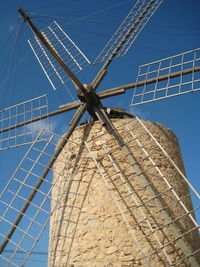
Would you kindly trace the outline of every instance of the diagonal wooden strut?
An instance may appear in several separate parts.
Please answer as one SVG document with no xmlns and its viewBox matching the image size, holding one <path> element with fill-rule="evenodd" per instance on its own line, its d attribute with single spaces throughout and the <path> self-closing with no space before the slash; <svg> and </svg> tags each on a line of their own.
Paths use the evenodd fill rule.
<svg viewBox="0 0 200 267">
<path fill-rule="evenodd" d="M 174 220 L 173 219 L 167 210 L 164 208 L 165 206 L 162 200 L 156 196 L 160 195 L 159 194 L 156 188 L 152 185 L 150 185 L 149 179 L 147 175 L 141 170 L 140 166 L 134 156 L 132 152 L 131 152 L 121 136 L 114 126 L 110 119 L 108 117 L 104 109 L 103 110 L 100 106 L 96 108 L 96 109 L 99 119 L 105 127 L 110 134 L 114 137 L 130 164 L 133 170 L 133 173 L 135 173 L 140 177 L 140 181 L 150 194 L 151 195 L 157 209 L 160 210 L 166 224 L 168 224 L 173 234 L 175 240 L 176 240 L 180 247 L 186 258 L 189 258 L 189 261 L 192 267 L 200 266 L 197 260 L 193 254 L 191 248 L 187 246 L 183 238 L 181 238 L 181 233 L 175 223 L 170 223 Z"/>
<path fill-rule="evenodd" d="M 22 8 L 18 8 L 18 12 L 20 13 L 24 20 L 29 26 L 34 33 L 45 46 L 51 54 L 63 69 L 69 76 L 73 82 L 80 90 L 84 90 L 84 88 L 82 84 L 77 78 L 69 69 L 63 61 L 58 55 L 56 52 L 47 41 L 42 34 L 36 27 L 32 22 L 30 19 L 23 10 Z"/>
<path fill-rule="evenodd" d="M 43 182 L 60 153 L 70 137 L 81 118 L 86 109 L 86 104 L 83 104 L 80 109 L 79 114 L 80 115 L 76 117 L 76 119 L 73 123 L 68 131 L 63 137 L 62 142 L 58 145 L 56 150 L 53 156 L 50 160 L 45 169 L 41 175 L 40 178 L 37 183 L 33 190 L 32 190 L 25 203 L 11 227 L 6 236 L 0 247 L 0 254 L 3 252 L 10 239 L 14 233 L 17 227 L 24 215 L 24 214 L 28 208 L 32 200 L 38 191 Z"/>
</svg>

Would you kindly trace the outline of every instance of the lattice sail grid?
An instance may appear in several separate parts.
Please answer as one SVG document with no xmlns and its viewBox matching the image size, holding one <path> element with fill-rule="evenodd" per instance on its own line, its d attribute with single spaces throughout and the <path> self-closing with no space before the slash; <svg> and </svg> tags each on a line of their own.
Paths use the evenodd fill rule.
<svg viewBox="0 0 200 267">
<path fill-rule="evenodd" d="M 132 106 L 150 102 L 191 92 L 200 91 L 200 48 L 193 50 L 157 61 L 147 64 L 140 66 L 138 72 L 137 81 L 138 85 L 134 89 L 132 100 Z"/>
<path fill-rule="evenodd" d="M 114 124 L 117 130 L 121 135 L 128 149 L 127 155 L 123 154 L 113 136 L 104 133 L 100 128 L 96 128 L 95 139 L 91 139 L 87 144 L 88 150 L 92 157 L 115 204 L 129 231 L 129 236 L 133 242 L 130 251 L 125 247 L 130 242 L 124 232 L 120 235 L 120 222 L 118 213 L 115 215 L 118 227 L 117 231 L 113 229 L 116 235 L 112 239 L 112 248 L 119 246 L 120 253 L 117 259 L 116 265 L 120 259 L 132 263 L 136 266 L 198 266 L 198 261 L 200 253 L 199 243 L 200 237 L 198 234 L 199 225 L 195 220 L 194 211 L 198 219 L 200 214 L 200 196 L 193 188 L 181 170 L 181 159 L 177 157 L 179 153 L 177 145 L 176 149 L 174 142 L 176 139 L 172 132 L 168 132 L 169 136 L 164 138 L 163 133 L 166 129 L 146 121 L 142 121 L 136 118 L 135 120 L 130 119 L 124 120 L 116 120 Z M 194 208 L 191 203 L 191 197 L 193 201 Z M 129 161 L 132 152 L 133 157 Z M 192 190 L 190 195 L 189 187 Z M 171 141 L 173 145 L 170 149 Z"/>
<path fill-rule="evenodd" d="M 52 212 L 56 209 L 59 202 L 62 198 L 62 194 L 67 191 L 71 180 L 79 168 L 79 163 L 83 158 L 79 155 L 74 155 L 73 151 L 67 151 L 68 157 L 63 161 L 55 157 L 57 151 L 62 145 L 64 138 L 43 130 L 38 136 L 27 152 L 20 164 L 6 185 L 0 192 L 0 266 L 30 266 L 31 262 L 25 264 L 30 256 L 34 255 L 35 251 L 46 251 L 47 256 L 48 243 L 49 219 Z M 56 175 L 57 178 L 62 179 L 63 173 L 71 167 L 75 160 L 77 163 L 72 172 L 68 173 L 67 179 L 62 183 L 62 187 L 54 181 L 52 183 L 52 174 Z M 56 190 L 60 192 L 59 196 L 52 198 L 51 190 Z M 37 142 L 44 135 L 50 136 L 48 141 Z M 80 147 L 80 144 L 72 143 L 68 141 L 74 147 Z M 45 228 L 47 228 L 46 236 L 42 237 L 42 234 Z M 59 165 L 59 169 L 54 169 L 54 164 Z M 38 242 L 38 238 L 43 238 L 42 243 Z M 66 153 L 65 147 L 62 153 Z M 70 155 L 73 155 L 73 160 L 72 160 Z"/>
<path fill-rule="evenodd" d="M 52 195 L 56 197 L 63 193 L 63 197 L 51 217 L 51 223 L 49 253 L 49 267 L 75 265 L 101 266 L 102 264 L 116 266 L 126 264 L 136 266 L 180 266 L 189 267 L 191 262 L 197 263 L 199 250 L 198 225 L 195 219 L 194 212 L 199 219 L 199 211 L 200 205 L 199 196 L 189 182 L 182 171 L 183 167 L 176 137 L 164 127 L 148 122 L 143 122 L 137 119 L 113 119 L 114 127 L 120 134 L 125 143 L 120 145 L 113 136 L 107 132 L 100 122 L 89 123 L 77 128 L 70 139 L 82 145 L 72 148 L 70 143 L 66 143 L 65 150 L 59 155 L 59 159 L 63 161 L 70 156 L 72 163 L 62 177 L 53 176 L 59 188 L 52 191 Z M 76 154 L 84 156 L 77 172 L 71 180 L 69 191 L 61 190 L 69 172 L 73 171 L 76 166 Z M 59 164 L 54 164 L 55 171 L 60 169 Z M 194 202 L 192 207 L 191 197 Z"/>
<path fill-rule="evenodd" d="M 49 129 L 49 119 L 41 120 L 41 116 L 48 114 L 48 102 L 47 95 L 43 95 L 21 103 L 15 105 L 2 110 L 0 110 L 0 150 L 3 150 L 9 148 L 31 143 L 36 137 L 36 136 L 41 129 L 45 128 Z M 38 118 L 38 120 L 34 122 L 34 118 Z"/>
<path fill-rule="evenodd" d="M 155 12 L 162 2 L 162 0 L 138 0 L 128 15 L 115 33 L 97 58 L 95 59 L 94 64 L 103 62 L 108 60 L 111 55 L 114 58 L 126 55 L 126 54 L 137 37 L 147 23 L 151 17 Z"/>
<path fill-rule="evenodd" d="M 90 62 L 83 53 L 55 21 L 46 28 L 41 31 L 42 35 L 51 47 L 72 72 L 75 74 L 84 69 Z M 43 44 L 35 35 L 32 39 L 28 40 L 28 42 L 32 49 L 43 70 L 54 90 L 55 90 L 63 86 L 69 78 L 67 74 Z"/>
<path fill-rule="evenodd" d="M 115 265 L 128 262 L 137 266 L 198 266 L 199 247 L 198 224 L 195 219 L 195 215 L 199 219 L 200 197 L 189 182 L 182 171 L 182 165 L 178 146 L 175 145 L 176 139 L 172 133 L 163 134 L 166 129 L 152 123 L 135 119 L 113 120 L 116 129 L 120 134 L 125 143 L 119 146 L 115 138 L 106 131 L 99 122 L 83 125 L 76 129 L 70 140 L 66 143 L 64 138 L 51 133 L 48 141 L 37 142 L 39 136 L 35 140 L 9 181 L 0 194 L 0 262 L 2 266 L 24 266 L 31 254 L 47 247 L 48 233 L 42 240 L 42 245 L 38 242 L 46 226 L 49 231 L 50 236 L 49 253 L 49 267 L 60 266 L 65 266 L 79 262 L 84 266 L 85 261 L 93 264 L 95 259 L 97 266 L 102 262 L 111 262 Z M 57 158 L 57 152 L 61 147 L 62 151 Z M 123 153 L 126 145 L 128 153 Z M 19 216 L 23 217 L 18 223 Z M 29 197 L 35 193 L 34 198 Z M 14 230 L 13 235 L 8 234 Z"/>
</svg>

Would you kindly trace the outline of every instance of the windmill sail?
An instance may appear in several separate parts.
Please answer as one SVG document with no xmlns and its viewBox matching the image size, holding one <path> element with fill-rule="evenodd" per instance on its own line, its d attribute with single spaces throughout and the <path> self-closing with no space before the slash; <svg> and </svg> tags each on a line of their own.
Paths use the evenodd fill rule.
<svg viewBox="0 0 200 267">
<path fill-rule="evenodd" d="M 162 0 L 138 0 L 116 32 L 115 33 L 102 51 L 96 59 L 95 58 L 94 64 L 103 62 L 108 60 L 112 54 L 113 58 L 124 56 L 129 50 L 131 46 L 134 42 L 140 33 L 151 17 L 155 12 L 162 2 Z"/>
<path fill-rule="evenodd" d="M 42 130 L 34 141 L 14 173 L 0 194 L 0 227 L 1 231 L 0 236 L 0 259 L 2 266 L 23 266 L 34 251 L 35 246 L 37 247 L 38 239 L 41 238 L 42 233 L 48 225 L 50 216 L 56 209 L 59 202 L 62 197 L 62 193 L 54 198 L 52 196 L 52 190 L 57 190 L 63 193 L 67 191 L 71 180 L 79 168 L 79 163 L 84 159 L 79 155 L 74 155 L 73 151 L 67 151 L 68 156 L 64 161 L 54 158 L 55 152 L 60 145 L 63 139 L 62 137 L 46 131 Z M 73 165 L 73 161 L 77 163 L 72 172 L 67 174 L 68 179 L 62 182 L 62 189 L 56 182 L 56 180 L 52 181 L 53 173 L 57 178 L 62 177 L 68 168 Z M 54 160 L 59 168 L 56 169 L 52 166 L 47 169 L 48 163 L 48 162 Z M 48 141 L 38 142 L 43 135 L 49 136 Z M 77 147 L 78 144 L 74 143 L 73 142 L 72 147 Z M 43 177 L 42 175 L 44 172 L 48 174 Z M 63 148 L 63 153 L 66 152 L 65 148 Z M 43 243 L 41 247 L 45 247 Z"/>
<path fill-rule="evenodd" d="M 0 150 L 3 150 L 9 148 L 31 143 L 36 137 L 39 131 L 44 127 L 49 128 L 49 122 L 48 118 L 42 122 L 40 118 L 44 115 L 48 113 L 48 104 L 47 95 L 42 95 L 44 96 L 37 97 L 27 101 L 20 103 L 10 107 L 0 110 Z M 37 117 L 39 119 L 34 124 L 34 119 Z M 47 137 L 42 137 L 45 138 Z"/>
<path fill-rule="evenodd" d="M 173 264 L 177 267 L 179 263 L 188 264 L 188 258 L 192 266 L 198 266 L 197 260 L 199 251 L 198 244 L 198 226 L 194 216 L 194 210 L 199 215 L 200 199 L 198 194 L 193 188 L 179 168 L 162 146 L 148 129 L 149 125 L 136 118 L 136 120 L 127 120 L 120 123 L 116 121 L 116 129 L 121 132 L 124 139 L 128 147 L 132 151 L 136 161 L 133 163 L 125 164 L 130 156 L 124 155 L 112 135 L 96 133 L 96 139 L 99 147 L 93 147 L 91 143 L 86 144 L 88 151 L 93 159 L 101 175 L 105 185 L 121 215 L 132 239 L 137 252 L 138 264 L 145 266 L 155 266 L 158 256 L 168 265 Z M 189 192 L 187 186 L 193 191 L 192 197 L 196 198 L 195 208 L 192 208 Z M 192 247 L 189 241 L 191 237 L 196 246 Z M 147 245 L 150 241 L 153 246 L 147 250 Z M 173 177 L 180 177 L 175 183 Z M 97 148 L 99 154 L 94 154 Z M 177 257 L 174 262 L 174 257 L 175 253 Z M 170 236 L 167 241 L 164 239 Z M 169 250 L 174 252 L 168 253 Z M 165 168 L 168 168 L 167 173 Z"/>
<path fill-rule="evenodd" d="M 160 60 L 147 64 L 139 66 L 136 86 L 134 89 L 131 106 L 133 106 L 154 101 L 188 93 L 198 91 L 200 90 L 200 48 L 193 50 Z"/>
<path fill-rule="evenodd" d="M 90 64 L 90 62 L 79 48 L 75 44 L 70 38 L 62 29 L 55 20 L 54 22 L 44 29 L 41 32 L 43 36 L 48 43 L 62 60 L 69 68 L 74 74 L 79 72 L 83 70 L 84 68 Z M 42 43 L 36 35 L 32 39 L 28 40 L 28 42 L 35 55 L 43 70 L 54 90 L 55 90 L 63 86 L 69 79 L 66 73 Z"/>
</svg>

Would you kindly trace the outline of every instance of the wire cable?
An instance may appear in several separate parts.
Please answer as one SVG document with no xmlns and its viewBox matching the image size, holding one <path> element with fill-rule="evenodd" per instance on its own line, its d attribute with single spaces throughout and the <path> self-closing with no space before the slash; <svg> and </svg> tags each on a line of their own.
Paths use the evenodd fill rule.
<svg viewBox="0 0 200 267">
<path fill-rule="evenodd" d="M 95 11 L 88 15 L 82 16 L 78 18 L 72 18 L 60 16 L 52 16 L 44 14 L 41 14 L 29 13 L 30 16 L 34 18 L 39 17 L 46 17 L 54 19 L 57 18 L 61 19 L 65 19 L 70 20 L 68 19 L 72 20 L 68 22 L 63 25 L 74 23 L 78 21 L 84 21 L 85 19 L 94 15 L 100 14 L 105 12 L 106 11 L 110 10 L 116 7 L 118 7 L 128 2 L 130 2 L 130 0 L 126 0 L 120 3 L 118 3 L 108 7 Z"/>
<path fill-rule="evenodd" d="M 55 7 L 59 6 L 69 4 L 69 2 L 74 2 L 74 0 L 73 0 L 66 2 L 66 1 L 55 3 L 57 4 L 54 4 L 43 6 L 36 8 L 30 10 L 34 10 L 32 11 L 36 10 L 46 9 L 47 8 L 57 6 Z"/>
<path fill-rule="evenodd" d="M 19 65 L 24 61 L 22 60 L 21 59 L 20 64 L 17 64 L 15 68 L 12 69 L 13 65 L 14 58 L 16 50 L 17 44 L 18 41 L 22 31 L 23 24 L 18 24 L 18 26 L 15 37 L 14 43 L 11 54 L 10 62 L 9 62 L 7 74 L 5 80 L 0 84 L 0 88 L 2 88 L 2 86 L 6 84 L 6 83 L 10 78 L 16 70 Z M 2 106 L 2 104 L 5 98 L 7 92 L 8 91 L 4 89 L 2 92 L 1 97 L 0 108 L 3 109 Z M 24 56 L 23 60 L 25 58 Z M 13 99 L 13 96 L 12 97 Z"/>
</svg>

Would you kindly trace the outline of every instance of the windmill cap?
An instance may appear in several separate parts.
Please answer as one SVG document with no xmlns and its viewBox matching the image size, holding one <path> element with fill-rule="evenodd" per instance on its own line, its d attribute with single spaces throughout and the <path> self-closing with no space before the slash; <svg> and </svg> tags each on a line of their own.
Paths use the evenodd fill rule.
<svg viewBox="0 0 200 267">
<path fill-rule="evenodd" d="M 134 118 L 136 117 L 132 114 L 123 109 L 116 107 L 112 107 L 110 108 L 106 108 L 106 110 L 110 118 Z"/>
</svg>

